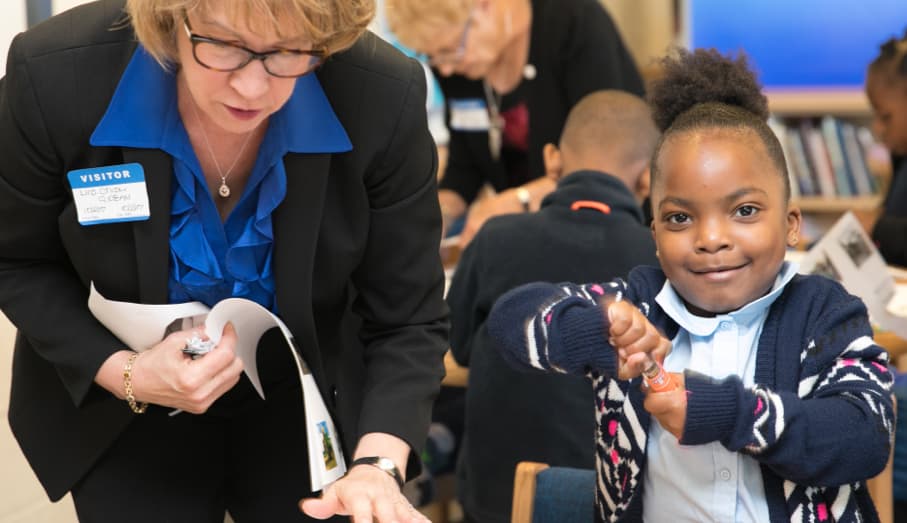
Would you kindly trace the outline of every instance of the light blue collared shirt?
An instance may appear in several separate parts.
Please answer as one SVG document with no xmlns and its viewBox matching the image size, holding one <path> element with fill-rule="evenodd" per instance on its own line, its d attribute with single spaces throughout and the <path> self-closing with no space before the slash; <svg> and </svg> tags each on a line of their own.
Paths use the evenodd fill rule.
<svg viewBox="0 0 907 523">
<path fill-rule="evenodd" d="M 665 430 L 653 419 L 648 432 L 643 510 L 645 522 L 764 522 L 770 520 L 759 463 L 750 456 L 727 450 L 720 442 L 691 446 L 680 445 L 675 437 Z M 766 295 L 733 312 L 712 317 L 702 317 L 691 314 L 667 280 L 655 300 L 680 328 L 672 342 L 673 348 L 665 360 L 665 368 L 673 373 L 689 369 L 718 379 L 733 375 L 739 376 L 747 388 L 754 385 L 758 341 L 770 307 L 797 272 L 796 264 L 785 262 L 770 292 Z"/>
<path fill-rule="evenodd" d="M 123 75 L 105 114 L 91 136 L 90 143 L 95 146 L 117 146 L 160 149 L 173 157 L 170 229 L 169 301 L 173 303 L 197 300 L 210 306 L 227 297 L 245 297 L 276 311 L 274 280 L 272 265 L 273 237 L 271 215 L 286 195 L 286 174 L 282 160 L 287 153 L 329 153 L 349 151 L 352 146 L 347 134 L 334 112 L 314 73 L 297 79 L 291 96 L 283 107 L 270 116 L 266 133 L 259 149 L 257 158 L 240 200 L 225 221 L 221 219 L 178 111 L 175 74 L 164 69 L 139 45 Z M 294 176 L 303 176 L 307 173 L 290 173 Z"/>
</svg>

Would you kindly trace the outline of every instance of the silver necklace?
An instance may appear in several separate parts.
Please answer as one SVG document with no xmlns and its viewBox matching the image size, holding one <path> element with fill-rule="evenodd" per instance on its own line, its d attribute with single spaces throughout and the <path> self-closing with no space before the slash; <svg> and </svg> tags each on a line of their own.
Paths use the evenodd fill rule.
<svg viewBox="0 0 907 523">
<path fill-rule="evenodd" d="M 222 170 L 217 159 L 210 142 L 193 99 L 190 104 L 201 131 L 202 135 L 215 166 L 221 179 L 221 183 L 218 189 L 219 196 L 225 199 L 230 197 L 231 191 L 226 182 L 227 177 L 231 174 L 249 141 L 255 129 L 249 131 L 238 153 L 230 166 L 226 172 Z"/>
</svg>

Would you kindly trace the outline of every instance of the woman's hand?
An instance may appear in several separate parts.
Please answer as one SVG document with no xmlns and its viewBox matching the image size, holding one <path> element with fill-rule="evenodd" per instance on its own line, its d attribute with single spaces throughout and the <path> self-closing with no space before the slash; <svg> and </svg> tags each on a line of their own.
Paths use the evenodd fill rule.
<svg viewBox="0 0 907 523">
<path fill-rule="evenodd" d="M 618 353 L 618 379 L 625 380 L 631 379 L 641 375 L 647 354 L 657 362 L 662 364 L 671 348 L 671 342 L 661 335 L 657 328 L 651 324 L 638 308 L 631 303 L 623 301 L 607 304 L 605 309 L 608 316 L 610 326 L 609 333 L 609 341 Z"/>
<path fill-rule="evenodd" d="M 300 503 L 300 509 L 309 516 L 319 519 L 326 519 L 334 515 L 350 515 L 354 523 L 368 523 L 375 521 L 382 523 L 424 523 L 430 521 L 411 505 L 402 493 L 395 479 L 386 472 L 372 465 L 362 464 L 349 469 L 346 475 L 326 488 L 320 498 L 303 499 Z M 399 470 L 404 470 L 410 451 L 409 445 L 398 437 L 387 433 L 373 432 L 363 435 L 358 442 L 354 458 L 368 456 L 381 456 L 386 457 L 395 463 Z"/>
<path fill-rule="evenodd" d="M 371 465 L 359 465 L 350 469 L 346 475 L 326 488 L 321 498 L 304 499 L 300 503 L 301 510 L 308 515 L 317 519 L 326 519 L 336 515 L 350 515 L 353 523 L 365 523 L 375 521 L 382 523 L 424 523 L 430 521 L 412 506 L 402 493 L 395 480 L 385 472 Z"/>
<path fill-rule="evenodd" d="M 236 334 L 232 324 L 227 323 L 220 341 L 216 347 L 203 356 L 193 360 L 182 351 L 190 338 L 201 335 L 197 330 L 189 330 L 172 333 L 155 346 L 139 354 L 133 365 L 131 381 L 136 401 L 170 407 L 197 414 L 203 413 L 221 396 L 236 384 L 243 369 L 242 361 L 235 355 Z M 120 398 L 124 398 L 123 369 L 125 359 L 130 353 L 126 351 L 120 351 L 109 358 L 102 366 L 96 378 L 97 383 Z"/>
<path fill-rule="evenodd" d="M 653 392 L 646 386 L 642 386 L 645 394 L 644 407 L 659 423 L 663 428 L 680 440 L 683 434 L 687 407 L 687 397 L 683 373 L 671 373 L 674 381 L 677 385 L 676 389 L 663 392 Z"/>
</svg>

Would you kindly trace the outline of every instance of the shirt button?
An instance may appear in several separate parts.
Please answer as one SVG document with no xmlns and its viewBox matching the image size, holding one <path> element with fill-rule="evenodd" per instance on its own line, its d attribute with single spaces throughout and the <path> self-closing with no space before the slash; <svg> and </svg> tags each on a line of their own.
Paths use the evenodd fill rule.
<svg viewBox="0 0 907 523">
<path fill-rule="evenodd" d="M 721 469 L 719 472 L 719 476 L 721 480 L 726 481 L 730 480 L 731 476 L 730 470 L 726 469 Z"/>
</svg>

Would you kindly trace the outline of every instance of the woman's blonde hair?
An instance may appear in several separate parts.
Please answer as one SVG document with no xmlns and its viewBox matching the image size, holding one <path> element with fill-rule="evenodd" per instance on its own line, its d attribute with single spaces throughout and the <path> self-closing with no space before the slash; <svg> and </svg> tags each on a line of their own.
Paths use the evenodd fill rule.
<svg viewBox="0 0 907 523">
<path fill-rule="evenodd" d="M 167 68 L 178 63 L 176 37 L 184 21 L 186 13 L 196 10 L 203 12 L 224 9 L 230 19 L 247 26 L 250 30 L 258 32 L 274 31 L 279 38 L 292 38 L 302 35 L 311 40 L 315 49 L 322 49 L 329 55 L 348 48 L 364 33 L 375 14 L 375 0 L 127 0 L 126 9 L 138 39 L 153 57 Z"/>
<path fill-rule="evenodd" d="M 436 29 L 453 26 L 458 27 L 466 22 L 473 4 L 475 0 L 386 0 L 385 13 L 390 29 L 402 44 L 417 51 L 423 50 L 426 44 L 432 41 L 436 36 Z"/>
</svg>

